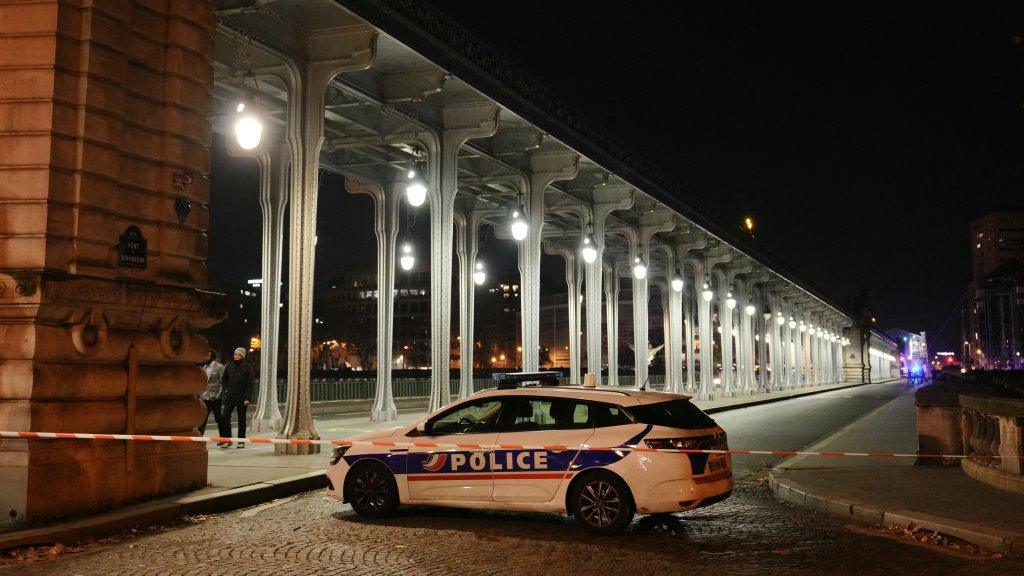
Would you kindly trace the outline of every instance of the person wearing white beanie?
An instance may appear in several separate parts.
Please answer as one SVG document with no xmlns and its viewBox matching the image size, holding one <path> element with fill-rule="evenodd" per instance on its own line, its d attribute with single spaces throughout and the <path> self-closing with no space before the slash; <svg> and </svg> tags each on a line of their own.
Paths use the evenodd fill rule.
<svg viewBox="0 0 1024 576">
<path fill-rule="evenodd" d="M 239 420 L 237 438 L 246 438 L 246 409 L 249 404 L 249 397 L 254 384 L 254 375 L 251 366 L 243 360 L 247 349 L 240 347 L 234 350 L 233 359 L 229 361 L 224 369 L 222 379 L 222 410 L 220 426 L 220 436 L 225 437 L 231 437 L 231 424 L 232 414 L 237 412 Z M 218 445 L 224 448 L 231 446 L 231 442 L 225 442 Z M 244 448 L 246 444 L 240 440 L 236 448 Z"/>
</svg>

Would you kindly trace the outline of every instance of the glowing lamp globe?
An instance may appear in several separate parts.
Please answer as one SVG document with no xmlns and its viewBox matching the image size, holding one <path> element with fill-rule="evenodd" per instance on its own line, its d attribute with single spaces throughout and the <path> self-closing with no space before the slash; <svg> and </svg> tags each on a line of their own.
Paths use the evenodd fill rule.
<svg viewBox="0 0 1024 576">
<path fill-rule="evenodd" d="M 259 146 L 262 136 L 263 128 L 263 124 L 258 117 L 250 112 L 246 112 L 246 105 L 243 103 L 239 103 L 236 108 L 237 116 L 234 124 L 234 128 L 236 139 L 238 146 L 244 150 L 252 150 Z"/>
<path fill-rule="evenodd" d="M 671 283 L 672 290 L 676 292 L 682 292 L 684 285 L 684 281 L 682 277 L 677 275 L 672 278 Z"/>
<path fill-rule="evenodd" d="M 637 258 L 633 267 L 633 274 L 636 279 L 642 279 L 646 278 L 647 274 L 647 267 L 642 261 Z"/>
<path fill-rule="evenodd" d="M 510 223 L 510 230 L 513 237 L 516 241 L 522 241 L 527 237 L 529 228 L 528 224 L 524 216 L 524 210 L 521 206 L 512 211 L 512 219 Z"/>
<path fill-rule="evenodd" d="M 408 244 L 404 244 L 402 248 L 402 254 L 399 260 L 400 266 L 404 271 L 408 271 L 412 269 L 415 263 L 415 258 L 412 251 L 412 247 Z"/>
<path fill-rule="evenodd" d="M 591 264 L 595 262 L 597 257 L 597 252 L 595 244 L 589 234 L 582 240 L 581 254 L 586 264 Z"/>
<path fill-rule="evenodd" d="M 480 261 L 475 264 L 475 270 L 473 274 L 473 280 L 476 285 L 481 285 L 485 282 L 486 278 L 486 274 Z"/>
</svg>

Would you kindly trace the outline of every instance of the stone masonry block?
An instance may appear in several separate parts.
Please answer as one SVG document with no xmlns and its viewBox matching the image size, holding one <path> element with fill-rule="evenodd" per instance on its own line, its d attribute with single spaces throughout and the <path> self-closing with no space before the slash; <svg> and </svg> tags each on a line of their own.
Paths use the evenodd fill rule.
<svg viewBox="0 0 1024 576">
<path fill-rule="evenodd" d="M 54 92 L 54 71 L 50 68 L 43 68 L 39 69 L 16 69 L 0 70 L 0 101 L 12 99 L 34 99 L 49 98 Z"/>
<path fill-rule="evenodd" d="M 0 36 L 0 68 L 12 67 L 35 67 L 46 68 L 53 67 L 57 44 L 55 36 L 22 36 L 8 37 Z"/>
<path fill-rule="evenodd" d="M 58 12 L 56 4 L 21 3 L 19 4 L 0 4 L 0 34 L 9 35 L 42 34 L 51 34 L 57 31 Z"/>
</svg>

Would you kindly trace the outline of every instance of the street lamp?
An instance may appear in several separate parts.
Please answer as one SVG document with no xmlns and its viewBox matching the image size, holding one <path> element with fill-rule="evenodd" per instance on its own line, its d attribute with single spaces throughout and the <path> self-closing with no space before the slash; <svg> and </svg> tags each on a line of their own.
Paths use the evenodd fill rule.
<svg viewBox="0 0 1024 576">
<path fill-rule="evenodd" d="M 583 259 L 587 264 L 591 264 L 595 262 L 597 257 L 597 253 L 596 246 L 591 234 L 588 233 L 583 239 L 581 243 L 581 252 Z"/>
<path fill-rule="evenodd" d="M 647 274 L 647 267 L 639 255 L 634 259 L 633 274 L 636 279 L 641 280 L 645 278 Z"/>
<path fill-rule="evenodd" d="M 672 277 L 671 284 L 672 290 L 676 292 L 681 292 L 684 287 L 684 281 L 681 275 L 677 273 L 677 274 Z"/>
<path fill-rule="evenodd" d="M 425 180 L 417 167 L 412 167 L 407 173 L 406 199 L 412 207 L 419 207 L 425 202 L 427 193 L 427 188 Z"/>
<path fill-rule="evenodd" d="M 523 241 L 528 235 L 529 226 L 525 216 L 525 208 L 521 193 L 516 207 L 511 214 L 510 230 L 513 237 L 516 241 Z"/>
<path fill-rule="evenodd" d="M 705 281 L 703 284 L 702 293 L 702 299 L 706 302 L 710 302 L 713 297 L 713 291 L 711 290 L 709 282 Z"/>
<path fill-rule="evenodd" d="M 400 266 L 404 271 L 408 271 L 412 269 L 415 263 L 415 258 L 411 244 L 405 243 L 402 247 L 402 254 L 399 260 Z"/>
<path fill-rule="evenodd" d="M 236 107 L 236 117 L 234 125 L 234 130 L 236 139 L 238 146 L 244 150 L 253 150 L 260 144 L 263 130 L 263 123 L 251 108 L 248 108 L 244 102 L 239 102 Z"/>
<path fill-rule="evenodd" d="M 484 270 L 482 262 L 477 261 L 475 264 L 475 270 L 473 274 L 473 280 L 476 285 L 481 285 L 485 282 L 486 278 L 486 274 Z"/>
</svg>

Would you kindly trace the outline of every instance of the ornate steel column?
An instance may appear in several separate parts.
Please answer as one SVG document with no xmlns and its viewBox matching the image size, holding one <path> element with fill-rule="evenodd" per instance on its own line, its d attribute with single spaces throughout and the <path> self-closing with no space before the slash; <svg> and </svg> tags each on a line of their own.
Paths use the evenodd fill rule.
<svg viewBox="0 0 1024 576">
<path fill-rule="evenodd" d="M 694 322 L 703 280 L 703 265 L 700 259 L 689 255 L 693 250 L 701 250 L 707 247 L 707 237 L 701 233 L 692 233 L 684 232 L 686 239 L 678 243 L 674 248 L 674 259 L 679 272 L 684 278 L 684 289 L 681 306 L 685 309 L 685 317 L 683 321 L 683 334 L 685 361 L 685 390 L 692 393 L 695 389 L 695 355 Z M 687 282 L 685 278 L 685 270 L 689 266 L 693 277 Z"/>
<path fill-rule="evenodd" d="M 381 184 L 356 178 L 348 177 L 345 181 L 346 189 L 353 194 L 369 195 L 374 201 L 375 229 L 377 240 L 377 275 L 378 279 L 377 320 L 377 379 L 374 400 L 370 413 L 370 420 L 393 420 L 398 416 L 393 397 L 391 362 L 393 352 L 394 302 L 396 247 L 402 189 L 398 183 Z"/>
<path fill-rule="evenodd" d="M 693 280 L 684 287 L 683 300 L 685 314 L 683 325 L 684 352 L 685 356 L 684 360 L 686 373 L 685 378 L 685 392 L 692 393 L 695 388 L 695 366 L 694 323 L 693 321 L 695 316 L 697 303 L 694 296 L 698 293 L 694 286 L 697 281 Z"/>
<path fill-rule="evenodd" d="M 530 157 L 528 178 L 524 184 L 525 207 L 529 228 L 527 238 L 520 242 L 518 258 L 521 280 L 520 285 L 523 359 L 523 370 L 527 372 L 537 371 L 539 367 L 540 330 L 539 326 L 540 304 L 541 243 L 545 209 L 544 198 L 546 188 L 555 181 L 572 179 L 576 176 L 579 166 L 579 155 L 569 151 L 535 153 Z"/>
<path fill-rule="evenodd" d="M 630 208 L 633 203 L 633 188 L 610 186 L 606 184 L 597 186 L 592 191 L 593 204 L 590 211 L 591 219 L 591 233 L 597 253 L 595 262 L 591 264 L 584 264 L 586 288 L 586 325 L 587 371 L 594 374 L 598 385 L 601 385 L 601 302 L 602 292 L 607 293 L 607 289 L 602 289 L 602 281 L 605 274 L 603 259 L 606 242 L 606 219 L 611 212 Z"/>
<path fill-rule="evenodd" d="M 475 201 L 470 201 L 463 209 L 454 212 L 458 240 L 456 250 L 459 261 L 459 324 L 460 383 L 459 398 L 464 398 L 474 393 L 474 389 L 475 297 L 476 284 L 474 280 L 478 250 L 479 230 L 484 217 L 494 211 L 474 209 Z"/>
<path fill-rule="evenodd" d="M 605 302 L 606 309 L 605 314 L 606 320 L 607 358 L 608 374 L 607 385 L 612 386 L 618 386 L 618 304 L 620 285 L 617 263 L 613 260 L 602 265 Z"/>
<path fill-rule="evenodd" d="M 431 321 L 431 386 L 428 411 L 434 411 L 450 401 L 450 360 L 452 261 L 454 204 L 458 186 L 458 151 L 469 139 L 491 136 L 497 131 L 499 110 L 496 105 L 484 102 L 446 106 L 442 111 L 443 129 L 439 137 L 427 137 L 423 143 L 428 151 L 429 168 L 428 172 L 431 230 L 431 284 L 430 299 Z"/>
<path fill-rule="evenodd" d="M 259 165 L 259 199 L 262 217 L 261 274 L 260 380 L 257 400 L 250 429 L 255 432 L 278 431 L 283 421 L 277 396 L 277 363 L 280 308 L 281 268 L 285 207 L 287 203 L 289 148 L 276 133 L 264 139 L 264 144 L 251 151 L 242 150 L 235 142 L 229 139 L 228 152 L 233 156 L 254 158 Z"/>
<path fill-rule="evenodd" d="M 581 326 L 581 276 L 579 272 L 574 248 L 550 242 L 546 242 L 543 248 L 547 254 L 561 256 L 565 263 L 565 277 L 567 288 L 568 336 L 570 359 L 570 384 L 581 384 L 580 372 L 581 364 L 580 360 L 581 342 L 580 332 Z"/>
<path fill-rule="evenodd" d="M 320 149 L 323 139 L 325 93 L 328 83 L 340 72 L 369 68 L 375 57 L 377 32 L 369 26 L 352 26 L 318 38 L 316 43 L 309 44 L 305 62 L 289 63 L 293 74 L 289 106 L 288 139 L 291 150 L 289 294 L 288 311 L 289 351 L 287 408 L 281 437 L 297 439 L 318 439 L 311 413 L 310 367 L 311 359 L 316 223 Z M 318 453 L 321 447 L 315 444 L 276 444 L 275 453 L 300 454 Z"/>
</svg>

